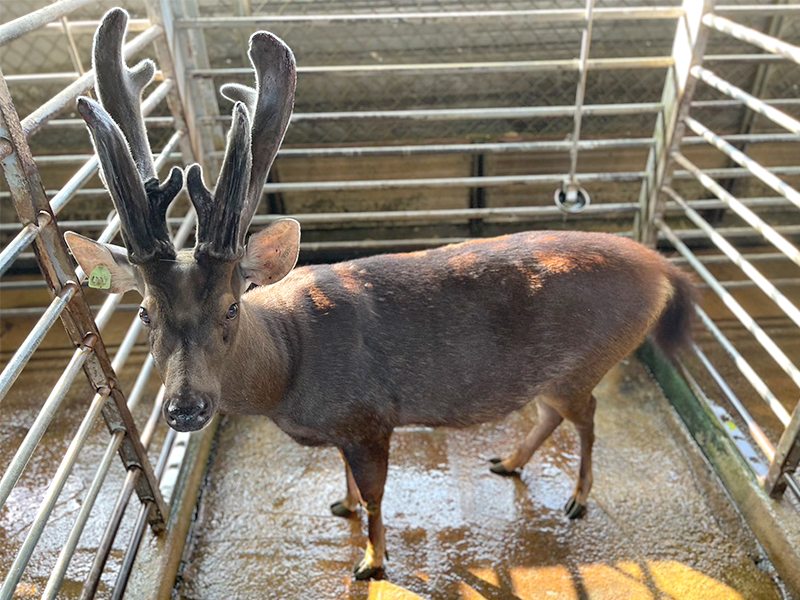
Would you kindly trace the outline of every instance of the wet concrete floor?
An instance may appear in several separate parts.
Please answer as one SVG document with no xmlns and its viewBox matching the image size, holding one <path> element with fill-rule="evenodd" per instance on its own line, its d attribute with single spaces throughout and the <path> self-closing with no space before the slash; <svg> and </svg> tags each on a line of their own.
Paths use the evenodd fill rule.
<svg viewBox="0 0 800 600">
<path fill-rule="evenodd" d="M 533 458 L 519 478 L 502 478 L 488 472 L 486 458 L 509 451 L 521 441 L 536 419 L 531 405 L 501 422 L 458 431 L 418 429 L 397 430 L 392 440 L 390 468 L 383 507 L 390 556 L 383 581 L 357 582 L 352 579 L 352 566 L 361 557 L 366 540 L 365 515 L 347 519 L 331 516 L 327 505 L 344 494 L 344 469 L 335 449 L 299 447 L 265 418 L 226 417 L 219 430 L 177 590 L 183 600 L 242 599 L 438 599 L 601 600 L 634 599 L 673 600 L 769 600 L 783 598 L 766 559 L 642 364 L 632 357 L 613 369 L 597 389 L 595 480 L 586 518 L 570 522 L 561 510 L 571 493 L 579 461 L 577 436 L 569 423 L 563 424 Z"/>
<path fill-rule="evenodd" d="M 0 582 L 5 578 L 63 456 L 85 415 L 93 395 L 85 376 L 81 373 L 70 390 L 4 507 L 0 511 Z M 98 418 L 78 458 L 14 596 L 21 599 L 41 597 L 53 567 L 76 518 L 110 438 L 104 419 Z M 72 354 L 68 338 L 61 324 L 56 324 L 0 405 L 0 473 L 4 472 Z M 66 599 L 78 598 L 125 477 L 122 461 L 116 458 L 112 464 L 68 570 L 59 598 Z M 139 501 L 134 496 L 129 505 L 110 555 L 96 596 L 99 600 L 109 598 L 139 509 Z M 33 326 L 36 317 L 0 320 L 0 363 L 5 363 Z M 104 331 L 104 337 L 112 355 L 135 314 L 116 314 Z M 124 390 L 130 390 L 146 356 L 146 347 L 140 346 L 134 350 L 125 368 L 118 374 Z M 133 412 L 136 423 L 141 429 L 147 419 L 160 383 L 157 376 L 153 375 L 140 403 Z M 162 423 L 156 431 L 150 452 L 151 460 L 156 461 L 167 426 Z"/>
</svg>

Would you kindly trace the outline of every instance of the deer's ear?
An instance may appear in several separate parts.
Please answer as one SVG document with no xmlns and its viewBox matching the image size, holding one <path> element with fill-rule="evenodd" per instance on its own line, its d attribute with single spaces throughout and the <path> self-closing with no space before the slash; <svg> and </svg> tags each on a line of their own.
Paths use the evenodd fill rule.
<svg viewBox="0 0 800 600">
<path fill-rule="evenodd" d="M 278 220 L 262 231 L 250 237 L 247 246 L 245 255 L 240 264 L 244 276 L 247 281 L 259 285 L 268 285 L 278 282 L 288 274 L 296 264 L 299 255 L 300 233 L 300 225 L 296 220 L 287 218 Z"/>
<path fill-rule="evenodd" d="M 76 260 L 89 278 L 89 287 L 106 291 L 110 293 L 122 293 L 135 289 L 140 291 L 135 268 L 128 260 L 126 250 L 118 246 L 96 242 L 73 232 L 65 232 L 65 239 Z"/>
</svg>

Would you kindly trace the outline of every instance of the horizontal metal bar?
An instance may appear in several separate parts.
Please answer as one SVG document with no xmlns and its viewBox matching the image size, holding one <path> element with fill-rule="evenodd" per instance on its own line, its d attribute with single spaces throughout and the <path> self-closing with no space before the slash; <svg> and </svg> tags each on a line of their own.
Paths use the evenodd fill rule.
<svg viewBox="0 0 800 600">
<path fill-rule="evenodd" d="M 17 482 L 46 429 L 54 417 L 76 377 L 80 372 L 91 350 L 87 345 L 74 351 L 72 358 L 48 397 L 8 466 L 0 481 L 0 507 L 4 506 L 10 494 Z"/>
<path fill-rule="evenodd" d="M 493 108 L 427 109 L 372 111 L 294 113 L 291 118 L 292 122 L 312 121 L 326 120 L 324 121 L 387 119 L 412 120 L 468 120 L 528 118 L 539 117 L 543 118 L 570 117 L 574 115 L 576 109 L 574 105 L 558 106 L 509 107 Z M 605 116 L 639 114 L 656 114 L 664 107 L 660 102 L 647 102 L 645 103 L 627 103 L 586 105 L 582 108 L 585 116 Z M 201 124 L 230 123 L 231 116 L 203 117 L 197 120 Z"/>
<path fill-rule="evenodd" d="M 73 119 L 58 119 L 47 122 L 45 127 L 49 129 L 80 130 L 85 129 L 86 123 L 82 119 L 77 118 Z M 164 116 L 160 117 L 152 117 L 144 119 L 147 130 L 154 129 L 172 128 L 175 124 L 175 119 L 171 116 Z"/>
<path fill-rule="evenodd" d="M 732 16 L 767 16 L 771 15 L 780 16 L 790 16 L 800 14 L 800 5 L 796 4 L 787 5 L 765 4 L 755 4 L 751 5 L 718 5 L 714 7 L 714 13 Z"/>
<path fill-rule="evenodd" d="M 771 36 L 712 13 L 708 13 L 703 16 L 702 22 L 707 26 L 740 40 L 754 45 L 768 52 L 779 55 L 800 65 L 800 48 Z"/>
<path fill-rule="evenodd" d="M 762 253 L 746 253 L 742 255 L 751 262 L 761 262 L 784 261 L 789 259 L 783 253 L 766 252 Z M 696 255 L 697 259 L 704 264 L 724 264 L 726 265 L 730 263 L 729 259 L 720 253 L 715 255 Z M 679 256 L 668 259 L 674 264 L 681 265 L 689 263 L 684 257 Z M 690 206 L 692 205 L 690 201 Z"/>
<path fill-rule="evenodd" d="M 748 107 L 795 134 L 800 133 L 800 121 L 775 108 L 719 77 L 711 71 L 696 64 L 690 71 L 692 76 L 701 80 L 710 86 L 725 94 L 743 102 Z"/>
<path fill-rule="evenodd" d="M 773 54 L 767 54 L 758 53 L 754 54 L 728 54 L 706 55 L 702 58 L 704 63 L 715 62 L 736 62 L 745 63 L 749 62 L 764 63 L 781 62 L 785 60 L 782 56 L 778 56 Z"/>
<path fill-rule="evenodd" d="M 76 72 L 55 72 L 51 73 L 32 73 L 4 75 L 4 79 L 9 86 L 14 85 L 44 85 L 60 83 L 71 83 L 80 78 L 83 74 Z M 154 81 L 158 82 L 163 80 L 163 72 L 159 70 L 155 72 Z M 129 26 L 128 33 L 132 32 Z M 764 55 L 768 57 L 773 55 Z"/>
<path fill-rule="evenodd" d="M 406 75 L 466 73 L 476 74 L 514 72 L 578 71 L 581 63 L 577 58 L 556 60 L 506 61 L 455 63 L 383 64 L 298 66 L 297 75 L 372 75 L 378 73 L 390 73 L 394 75 Z M 640 69 L 669 68 L 675 63 L 672 56 L 658 57 L 630 57 L 589 59 L 586 64 L 590 70 Z M 253 68 L 243 68 L 218 68 L 196 69 L 188 71 L 188 75 L 195 78 L 204 78 L 242 76 L 253 78 Z"/>
<path fill-rule="evenodd" d="M 98 0 L 60 0 L 47 6 L 13 20 L 0 26 L 0 45 L 5 44 L 60 18 L 82 7 L 97 1 Z"/>
<path fill-rule="evenodd" d="M 748 170 L 761 181 L 800 209 L 800 193 L 777 177 L 747 155 L 719 137 L 712 131 L 691 117 L 687 116 L 685 121 L 689 128 L 723 153 L 735 162 Z"/>
<path fill-rule="evenodd" d="M 334 191 L 376 189 L 463 187 L 493 187 L 514 185 L 559 184 L 565 179 L 563 174 L 547 174 L 545 175 L 522 175 L 475 177 L 458 177 L 411 179 L 377 180 L 329 181 L 264 184 L 264 192 L 269 193 L 285 192 Z M 645 172 L 584 173 L 579 175 L 579 179 L 583 183 L 639 181 L 645 176 Z"/>
<path fill-rule="evenodd" d="M 695 256 L 689 249 L 660 218 L 655 218 L 655 224 L 677 250 L 687 258 L 694 269 L 709 286 L 720 298 L 724 304 L 753 336 L 793 382 L 796 386 L 800 387 L 800 372 L 789 358 L 730 293 L 721 286 L 717 280 L 703 264 L 696 260 Z M 784 425 L 788 424 L 790 417 L 783 404 L 768 403 L 774 414 Z"/>
<path fill-rule="evenodd" d="M 714 100 L 696 100 L 691 102 L 691 108 L 696 109 L 739 109 L 746 103 L 740 99 L 716 99 Z M 800 106 L 800 98 L 775 98 L 773 99 L 764 99 L 759 101 L 770 107 L 796 107 Z"/>
<path fill-rule="evenodd" d="M 60 294 L 50 304 L 42 316 L 16 351 L 0 375 L 0 403 L 2 401 L 26 364 L 44 339 L 47 333 L 57 320 L 78 289 L 75 283 L 65 285 Z"/>
<path fill-rule="evenodd" d="M 100 20 L 85 20 L 72 20 L 68 21 L 68 26 L 71 33 L 76 34 L 89 34 L 94 35 L 101 22 Z M 147 19 L 130 18 L 127 25 L 128 33 L 136 33 L 144 31 L 150 27 L 152 23 Z M 48 33 L 54 33 L 63 35 L 63 26 L 59 23 L 50 23 L 42 29 Z"/>
<path fill-rule="evenodd" d="M 481 154 L 537 152 L 555 152 L 568 151 L 571 143 L 563 141 L 547 141 L 453 144 L 430 144 L 340 147 L 282 148 L 277 155 L 280 159 L 297 158 L 350 157 L 375 156 L 403 156 L 427 154 Z M 579 149 L 583 151 L 629 148 L 649 148 L 653 142 L 652 138 L 619 138 L 615 139 L 579 140 Z M 764 134 L 732 134 L 719 136 L 724 140 L 734 143 L 800 143 L 800 135 L 785 133 L 768 133 Z M 93 156 L 88 154 L 66 154 L 64 155 L 43 155 L 35 157 L 37 165 L 44 166 L 79 163 L 89 160 Z M 685 136 L 682 141 L 682 145 L 700 145 L 706 143 L 704 139 L 698 136 Z M 181 162 L 182 153 L 172 153 L 169 159 Z M 225 152 L 218 151 L 208 154 L 212 157 L 221 159 Z"/>
<path fill-rule="evenodd" d="M 104 392 L 97 394 L 90 405 L 57 470 L 47 489 L 43 500 L 33 520 L 30 528 L 12 564 L 0 590 L 0 600 L 10 600 L 41 536 L 45 526 L 56 504 L 58 498 L 77 459 L 79 453 L 86 441 L 112 390 L 108 387 Z"/>
<path fill-rule="evenodd" d="M 255 15 L 244 17 L 212 17 L 175 19 L 175 26 L 179 29 L 193 29 L 231 27 L 255 28 L 298 23 L 311 23 L 315 25 L 344 24 L 353 24 L 375 22 L 395 22 L 410 23 L 414 21 L 428 22 L 497 19 L 531 19 L 537 24 L 560 22 L 585 22 L 585 11 L 581 9 L 545 9 L 543 10 L 492 10 L 470 11 L 354 13 L 348 14 Z M 598 8 L 594 12 L 594 21 L 609 21 L 677 19 L 684 15 L 683 9 L 676 7 L 653 7 Z"/>
<path fill-rule="evenodd" d="M 726 290 L 736 290 L 758 288 L 758 286 L 754 281 L 747 279 L 742 280 L 736 280 L 720 281 L 720 283 Z M 770 280 L 773 285 L 779 288 L 782 287 L 800 287 L 800 278 L 775 278 Z M 707 288 L 706 284 L 697 284 L 701 288 Z M 704 262 L 705 265 L 710 263 Z"/>
<path fill-rule="evenodd" d="M 685 168 L 704 187 L 724 202 L 740 217 L 796 264 L 800 266 L 800 250 L 779 233 L 777 229 L 768 224 L 707 174 L 699 169 L 684 156 L 677 151 L 671 156 L 677 163 Z"/>
<path fill-rule="evenodd" d="M 693 209 L 687 204 L 685 200 L 670 187 L 666 187 L 662 189 L 684 210 L 684 213 L 698 228 L 706 233 L 711 241 L 729 258 L 731 262 L 741 269 L 743 273 L 753 281 L 759 289 L 773 301 L 796 325 L 800 328 L 800 310 L 766 277 L 704 219 Z"/>
<path fill-rule="evenodd" d="M 729 402 L 744 421 L 747 426 L 751 436 L 769 461 L 772 461 L 775 455 L 775 447 L 744 405 L 725 380 L 707 356 L 697 344 L 693 342 L 692 349 L 696 355 L 723 393 Z M 696 308 L 699 312 L 703 310 L 698 306 Z M 711 324 L 716 330 L 716 325 Z"/>
<path fill-rule="evenodd" d="M 53 97 L 26 117 L 21 121 L 22 129 L 26 136 L 30 136 L 40 130 L 43 125 L 49 121 L 94 84 L 95 80 L 94 71 L 88 71 L 72 84 Z M 134 38 L 123 47 L 123 55 L 127 58 L 143 49 L 163 32 L 161 26 L 153 26 Z M 10 150 L 4 153 L 0 150 L 0 160 L 9 154 Z"/>
</svg>

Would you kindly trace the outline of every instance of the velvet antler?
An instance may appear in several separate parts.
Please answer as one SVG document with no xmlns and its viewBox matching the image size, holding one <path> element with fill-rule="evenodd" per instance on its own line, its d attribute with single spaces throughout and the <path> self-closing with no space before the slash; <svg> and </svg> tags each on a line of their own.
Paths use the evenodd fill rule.
<svg viewBox="0 0 800 600">
<path fill-rule="evenodd" d="M 203 185 L 200 167 L 194 164 L 187 172 L 187 188 L 198 214 L 198 231 L 195 255 L 208 254 L 217 258 L 234 260 L 241 257 L 248 228 L 258 206 L 269 169 L 281 144 L 292 113 L 296 80 L 296 69 L 294 56 L 286 44 L 277 37 L 267 32 L 257 32 L 250 39 L 249 56 L 255 71 L 256 89 L 237 84 L 229 84 L 222 87 L 222 95 L 236 102 L 223 165 L 213 196 Z"/>
<path fill-rule="evenodd" d="M 142 61 L 131 70 L 126 65 L 121 51 L 129 18 L 127 12 L 117 8 L 108 12 L 104 17 L 94 39 L 93 56 L 97 93 L 101 104 L 85 97 L 78 98 L 78 110 L 88 125 L 100 160 L 101 174 L 120 217 L 123 239 L 128 250 L 128 258 L 131 263 L 140 264 L 156 259 L 175 258 L 176 252 L 170 240 L 166 220 L 166 209 L 183 187 L 183 172 L 178 168 L 173 168 L 165 182 L 159 184 L 140 107 L 142 91 L 151 81 L 155 72 L 155 64 L 149 60 Z"/>
</svg>

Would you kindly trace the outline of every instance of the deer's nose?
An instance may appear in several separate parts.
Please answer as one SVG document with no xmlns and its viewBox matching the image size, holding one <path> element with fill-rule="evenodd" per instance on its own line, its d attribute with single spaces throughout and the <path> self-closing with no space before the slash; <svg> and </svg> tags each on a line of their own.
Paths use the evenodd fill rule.
<svg viewBox="0 0 800 600">
<path fill-rule="evenodd" d="M 170 399 L 165 402 L 163 411 L 165 419 L 170 427 L 178 431 L 184 432 L 189 431 L 195 431 L 204 427 L 210 419 L 211 413 L 210 409 L 211 403 L 208 398 L 201 394 L 186 394 L 179 398 Z"/>
</svg>

